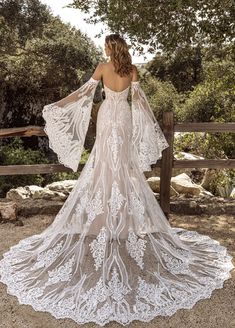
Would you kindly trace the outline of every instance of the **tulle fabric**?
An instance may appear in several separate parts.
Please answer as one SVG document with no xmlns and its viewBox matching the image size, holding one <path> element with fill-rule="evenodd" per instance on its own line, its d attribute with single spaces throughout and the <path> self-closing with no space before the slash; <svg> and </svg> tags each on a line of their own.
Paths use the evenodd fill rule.
<svg viewBox="0 0 235 328">
<path fill-rule="evenodd" d="M 70 318 L 79 324 L 94 322 L 101 326 L 113 320 L 126 325 L 134 320 L 149 321 L 158 315 L 167 316 L 174 314 L 178 309 L 185 308 L 190 309 L 197 301 L 210 297 L 213 289 L 222 288 L 225 280 L 231 277 L 230 271 L 234 266 L 226 248 L 217 241 L 193 231 L 171 227 L 146 180 L 143 171 L 156 159 L 167 144 L 159 127 L 154 130 L 155 122 L 150 108 L 138 83 L 132 86 L 132 95 L 136 96 L 131 107 L 127 100 L 129 87 L 121 92 L 116 92 L 104 86 L 106 97 L 99 109 L 97 120 L 97 133 L 95 142 L 89 157 L 72 191 L 51 225 L 41 233 L 24 239 L 4 254 L 0 264 L 0 280 L 7 285 L 8 293 L 16 296 L 21 304 L 29 304 L 37 311 L 50 312 L 55 318 Z M 65 129 L 58 127 L 53 105 L 51 113 L 43 116 L 47 121 L 47 130 L 56 128 L 58 133 L 67 133 L 66 120 L 62 121 Z M 81 125 L 71 118 L 82 108 L 75 106 L 76 100 L 71 107 L 71 115 L 69 123 L 74 122 L 71 140 L 77 136 L 84 136 L 78 130 Z M 155 140 L 158 151 L 148 157 L 145 150 L 153 147 L 152 139 L 148 141 L 145 126 Z M 76 169 L 77 163 L 73 166 L 62 154 L 60 159 Z M 74 150 L 72 146 L 68 149 L 69 155 Z M 56 145 L 54 139 L 54 149 L 61 151 Z M 148 145 L 142 148 L 141 142 Z M 83 102 L 80 97 L 79 107 Z M 88 83 L 87 88 L 94 87 Z"/>
<path fill-rule="evenodd" d="M 132 142 L 133 146 L 137 153 L 137 157 L 139 161 L 139 167 L 144 171 L 151 171 L 151 165 L 157 162 L 162 156 L 162 151 L 168 147 L 170 147 L 160 127 L 158 122 L 155 117 L 144 92 L 140 85 L 140 81 L 135 81 L 137 82 L 132 82 L 132 110 L 133 132 Z"/>
<path fill-rule="evenodd" d="M 50 148 L 57 154 L 59 162 L 76 172 L 84 149 L 84 144 L 91 115 L 92 105 L 96 88 L 99 82 L 91 77 L 88 81 L 79 88 L 68 96 L 56 102 L 44 106 L 42 113 L 44 119 L 46 123 L 44 130 L 48 134 Z M 159 125 L 149 104 L 145 94 L 138 81 L 131 83 L 132 102 L 131 106 L 133 131 L 131 143 L 139 162 L 139 167 L 144 171 L 151 171 L 151 164 L 155 164 L 162 155 L 162 151 L 169 146 L 165 137 Z M 106 86 L 106 90 L 109 90 Z"/>
<path fill-rule="evenodd" d="M 66 97 L 56 102 L 44 106 L 43 108 L 42 115 L 46 123 L 44 129 L 48 136 L 50 148 L 57 154 L 59 162 L 65 166 L 70 168 L 76 173 L 84 148 L 84 144 L 90 119 L 94 95 L 97 85 L 100 81 L 90 78 L 86 83 Z"/>
</svg>

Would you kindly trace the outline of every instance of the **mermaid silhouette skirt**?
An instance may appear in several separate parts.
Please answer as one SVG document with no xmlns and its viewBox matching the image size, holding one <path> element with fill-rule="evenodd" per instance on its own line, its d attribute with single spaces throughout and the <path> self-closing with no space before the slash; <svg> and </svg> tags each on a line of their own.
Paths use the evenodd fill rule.
<svg viewBox="0 0 235 328">
<path fill-rule="evenodd" d="M 226 248 L 208 236 L 184 229 L 171 227 L 146 180 L 131 142 L 133 126 L 131 112 L 127 98 L 128 88 L 122 92 L 114 92 L 106 87 L 106 98 L 99 110 L 97 120 L 97 136 L 89 157 L 72 191 L 51 225 L 42 232 L 22 240 L 3 255 L 0 265 L 0 280 L 7 285 L 7 292 L 17 297 L 20 303 L 30 305 L 37 311 L 45 311 L 50 313 L 56 318 L 70 318 L 79 324 L 94 322 L 101 326 L 113 320 L 125 325 L 134 320 L 149 321 L 158 316 L 171 316 L 179 309 L 191 309 L 197 301 L 210 297 L 213 290 L 223 287 L 223 282 L 231 277 L 230 270 L 234 268 L 231 257 Z"/>
</svg>

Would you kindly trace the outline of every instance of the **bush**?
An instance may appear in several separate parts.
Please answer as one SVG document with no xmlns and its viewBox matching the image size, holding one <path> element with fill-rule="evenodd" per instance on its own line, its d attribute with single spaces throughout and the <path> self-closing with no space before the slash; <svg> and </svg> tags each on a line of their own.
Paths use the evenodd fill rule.
<svg viewBox="0 0 235 328">
<path fill-rule="evenodd" d="M 191 152 L 196 155 L 201 156 L 208 159 L 228 159 L 227 152 L 232 151 L 232 148 L 229 148 L 229 142 L 233 143 L 232 142 L 232 138 L 230 139 L 228 138 L 233 136 L 225 133 L 213 133 L 215 134 L 200 132 L 186 132 L 178 135 L 174 140 L 174 151 L 178 151 Z M 221 139 L 223 137 L 225 138 L 223 143 L 219 143 L 219 138 Z"/>
<path fill-rule="evenodd" d="M 44 152 L 37 150 L 33 150 L 29 148 L 25 149 L 23 145 L 23 141 L 18 137 L 13 139 L 10 143 L 1 147 L 0 165 L 20 165 L 45 164 L 49 164 L 50 162 L 46 157 Z M 76 179 L 80 176 L 80 172 L 59 172 L 61 173 L 47 174 L 14 175 L 4 176 L 0 176 L 0 197 L 5 197 L 7 191 L 13 188 L 16 188 L 20 186 L 33 185 L 44 186 L 49 183 L 56 181 L 68 179 Z M 89 155 L 89 153 L 85 150 L 82 156 L 81 163 L 85 163 Z"/>
<path fill-rule="evenodd" d="M 20 138 L 16 138 L 11 141 L 13 142 L 1 147 L 0 164 L 3 165 L 15 165 L 26 164 L 26 165 L 42 163 L 46 164 L 48 161 L 45 157 L 40 151 L 28 149 L 24 149 L 23 142 Z M 33 175 L 24 175 L 0 176 L 0 196 L 4 197 L 6 193 L 9 189 L 30 184 L 42 185 L 43 181 L 43 177 L 38 174 Z"/>
<path fill-rule="evenodd" d="M 149 75 L 145 77 L 141 78 L 141 86 L 142 86 L 150 105 L 154 112 L 157 120 L 161 120 L 163 112 L 171 111 L 175 112 L 180 103 L 181 97 L 178 93 L 171 82 L 163 82 Z"/>
<path fill-rule="evenodd" d="M 235 120 L 235 95 L 234 91 L 235 79 L 235 64 L 230 61 L 219 61 L 215 60 L 205 64 L 204 78 L 204 82 L 196 86 L 194 90 L 189 95 L 185 102 L 184 106 L 182 106 L 182 113 L 183 111 L 185 121 L 208 122 L 231 122 Z"/>
</svg>

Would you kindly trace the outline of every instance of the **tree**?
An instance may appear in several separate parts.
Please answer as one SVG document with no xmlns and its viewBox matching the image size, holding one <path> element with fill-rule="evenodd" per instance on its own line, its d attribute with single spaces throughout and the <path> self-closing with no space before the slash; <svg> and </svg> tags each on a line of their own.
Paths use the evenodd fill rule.
<svg viewBox="0 0 235 328">
<path fill-rule="evenodd" d="M 146 67 L 153 76 L 159 78 L 163 81 L 170 81 L 179 92 L 189 91 L 193 89 L 197 84 L 201 82 L 202 78 L 202 57 L 201 48 L 184 47 L 186 48 L 179 48 L 171 54 L 157 53 L 153 60 L 148 63 Z"/>
<path fill-rule="evenodd" d="M 0 4 L 0 16 L 4 17 L 5 23 L 10 30 L 13 31 L 17 30 L 18 41 L 23 48 L 28 39 L 31 39 L 35 37 L 40 37 L 43 29 L 43 26 L 49 22 L 51 18 L 51 14 L 46 5 L 42 4 L 39 0 L 3 0 Z"/>
<path fill-rule="evenodd" d="M 90 23 L 104 22 L 112 32 L 117 32 L 129 38 L 134 47 L 141 52 L 143 49 L 142 45 L 147 45 L 149 53 L 154 53 L 158 48 L 168 52 L 174 50 L 179 47 L 192 46 L 203 46 L 209 44 L 215 44 L 220 45 L 231 42 L 234 37 L 235 10 L 233 1 L 229 0 L 222 1 L 218 0 L 189 0 L 185 1 L 179 0 L 166 1 L 158 0 L 153 1 L 151 0 L 127 0 L 103 0 L 99 1 L 89 0 L 85 1 L 81 0 L 73 0 L 69 7 L 77 8 L 91 15 L 85 20 Z"/>
<path fill-rule="evenodd" d="M 95 67 L 101 56 L 101 52 L 89 38 L 81 32 L 68 24 L 64 24 L 58 17 L 54 17 L 46 6 L 41 4 L 39 0 L 7 0 L 1 3 L 0 10 L 0 27 L 2 27 L 0 34 L 0 39 L 1 43 L 0 50 L 1 54 L 0 65 L 1 70 L 0 77 L 1 86 L 0 95 L 1 110 L 0 110 L 1 126 L 8 127 L 15 126 L 21 126 L 31 124 L 43 124 L 42 115 L 42 109 L 44 104 L 64 96 L 79 87 L 84 81 L 79 81 L 86 71 L 87 76 Z"/>
</svg>

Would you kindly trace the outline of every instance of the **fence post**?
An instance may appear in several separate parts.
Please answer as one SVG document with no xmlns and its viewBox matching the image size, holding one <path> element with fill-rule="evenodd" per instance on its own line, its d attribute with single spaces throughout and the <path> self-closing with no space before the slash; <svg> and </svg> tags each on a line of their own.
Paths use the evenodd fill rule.
<svg viewBox="0 0 235 328">
<path fill-rule="evenodd" d="M 170 213 L 170 189 L 172 172 L 173 162 L 173 153 L 174 131 L 174 118 L 172 110 L 171 112 L 163 112 L 163 125 L 162 129 L 169 145 L 169 147 L 165 149 L 162 153 L 161 167 L 160 172 L 160 205 L 162 209 L 168 220 L 169 220 L 168 214 Z"/>
</svg>

